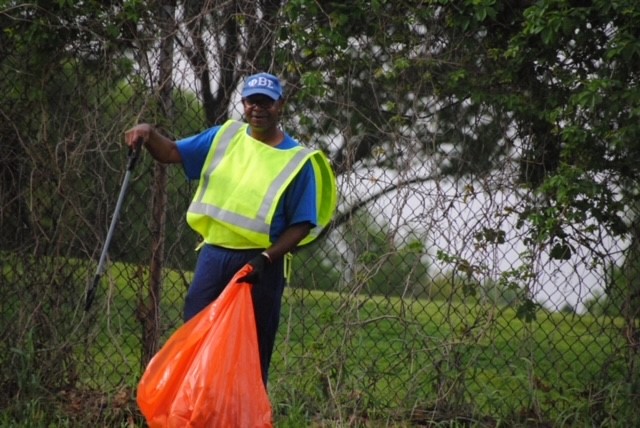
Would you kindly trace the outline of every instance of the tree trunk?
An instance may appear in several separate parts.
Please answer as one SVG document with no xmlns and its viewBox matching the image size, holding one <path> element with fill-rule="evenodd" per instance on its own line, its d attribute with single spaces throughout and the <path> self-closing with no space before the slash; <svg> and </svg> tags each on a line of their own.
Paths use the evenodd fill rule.
<svg viewBox="0 0 640 428">
<path fill-rule="evenodd" d="M 150 275 L 143 321 L 142 355 L 141 362 L 144 367 L 158 350 L 161 332 L 160 319 L 160 306 L 162 286 L 162 274 L 164 266 L 164 251 L 166 235 L 165 229 L 167 204 L 167 165 L 156 163 L 154 167 L 154 174 L 152 194 L 152 215 L 150 223 L 152 249 L 151 247 Z M 159 95 L 160 111 L 164 119 L 163 123 L 172 123 L 175 115 L 172 94 L 173 87 L 172 82 L 174 39 L 173 33 L 175 26 L 175 0 L 166 0 L 161 3 L 159 12 L 162 29 L 162 39 L 160 51 L 159 72 Z"/>
</svg>

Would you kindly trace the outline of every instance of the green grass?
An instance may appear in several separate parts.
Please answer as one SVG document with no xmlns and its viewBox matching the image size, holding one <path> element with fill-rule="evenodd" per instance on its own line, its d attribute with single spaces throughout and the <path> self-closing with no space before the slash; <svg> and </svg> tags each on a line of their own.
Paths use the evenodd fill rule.
<svg viewBox="0 0 640 428">
<path fill-rule="evenodd" d="M 407 426 L 413 423 L 455 421 L 458 416 L 479 421 L 489 417 L 493 424 L 512 424 L 532 416 L 556 424 L 570 422 L 574 424 L 612 421 L 614 411 L 621 415 L 630 409 L 624 374 L 624 357 L 618 349 L 620 320 L 538 311 L 536 321 L 526 323 L 517 318 L 514 310 L 463 302 L 411 300 L 320 292 L 288 287 L 285 293 L 281 323 L 270 375 L 269 390 L 278 427 L 297 426 Z M 111 427 L 123 418 L 136 421 L 134 394 L 141 372 L 139 360 L 141 331 L 137 318 L 142 287 L 148 280 L 148 273 L 130 266 L 114 264 L 105 275 L 93 309 L 72 327 L 78 388 L 114 396 L 120 391 L 129 391 L 128 411 L 111 404 Z M 185 279 L 174 272 L 166 272 L 164 284 L 178 284 L 165 289 L 162 297 L 163 341 L 180 325 Z M 11 426 L 10 414 L 30 415 L 32 426 L 42 426 L 39 421 L 56 419 L 56 426 L 73 426 L 75 419 L 65 419 L 64 406 L 56 407 L 58 414 L 51 416 L 51 402 L 28 396 L 20 408 L 0 413 L 0 426 Z M 603 381 L 603 366 L 611 369 Z M 72 293 L 82 293 L 80 282 Z M 31 365 L 38 359 L 25 359 Z"/>
</svg>

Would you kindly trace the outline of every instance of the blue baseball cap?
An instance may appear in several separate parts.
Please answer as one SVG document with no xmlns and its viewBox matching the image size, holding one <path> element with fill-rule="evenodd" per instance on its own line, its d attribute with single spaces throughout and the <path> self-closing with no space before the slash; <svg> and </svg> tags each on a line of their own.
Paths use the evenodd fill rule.
<svg viewBox="0 0 640 428">
<path fill-rule="evenodd" d="M 241 94 L 243 98 L 258 94 L 263 94 L 275 100 L 277 100 L 283 97 L 283 90 L 279 80 L 276 76 L 268 73 L 260 73 L 249 76 L 245 81 L 245 84 Z"/>
</svg>

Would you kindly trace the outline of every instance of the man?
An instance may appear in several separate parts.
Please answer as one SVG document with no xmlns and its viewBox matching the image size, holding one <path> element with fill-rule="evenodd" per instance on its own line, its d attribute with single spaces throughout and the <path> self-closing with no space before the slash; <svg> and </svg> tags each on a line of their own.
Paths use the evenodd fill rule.
<svg viewBox="0 0 640 428">
<path fill-rule="evenodd" d="M 185 302 L 184 321 L 188 320 L 218 297 L 235 273 L 248 263 L 254 270 L 241 280 L 254 284 L 252 290 L 258 337 L 263 380 L 266 385 L 280 314 L 281 299 L 285 283 L 287 255 L 299 245 L 311 242 L 329 222 L 335 209 L 337 200 L 335 178 L 328 161 L 322 152 L 306 149 L 279 127 L 279 120 L 284 106 L 283 89 L 277 77 L 267 73 L 260 73 L 246 78 L 242 94 L 245 123 L 232 120 L 176 142 L 161 134 L 148 124 L 140 124 L 125 132 L 125 143 L 131 147 L 142 142 L 154 159 L 164 163 L 181 163 L 188 178 L 200 180 L 187 214 L 187 222 L 204 240 Z"/>
</svg>

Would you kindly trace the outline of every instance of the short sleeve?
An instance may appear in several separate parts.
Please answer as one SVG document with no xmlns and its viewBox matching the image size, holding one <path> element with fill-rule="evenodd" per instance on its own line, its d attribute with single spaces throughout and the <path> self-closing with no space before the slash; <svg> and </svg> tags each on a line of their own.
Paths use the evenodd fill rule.
<svg viewBox="0 0 640 428">
<path fill-rule="evenodd" d="M 189 180 L 195 180 L 199 179 L 205 161 L 214 138 L 221 126 L 215 126 L 200 133 L 177 141 L 177 147 L 182 159 L 182 163 L 185 174 Z"/>
<path fill-rule="evenodd" d="M 315 226 L 317 225 L 316 192 L 315 178 L 310 161 L 307 161 L 286 192 L 284 196 L 286 219 L 289 225 L 308 222 Z"/>
<path fill-rule="evenodd" d="M 306 223 L 310 223 L 313 227 L 317 226 L 318 221 L 317 216 L 316 199 L 315 176 L 310 161 L 307 161 L 300 171 L 291 183 L 278 203 L 271 225 L 270 236 L 272 242 L 275 242 L 284 231 L 289 227 L 296 224 Z"/>
</svg>

